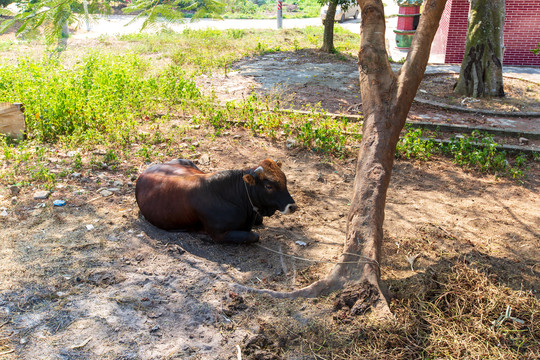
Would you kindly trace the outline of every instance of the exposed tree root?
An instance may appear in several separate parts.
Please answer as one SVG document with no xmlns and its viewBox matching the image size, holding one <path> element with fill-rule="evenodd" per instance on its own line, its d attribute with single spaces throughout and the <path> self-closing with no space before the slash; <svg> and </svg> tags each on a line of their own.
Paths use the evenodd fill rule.
<svg viewBox="0 0 540 360">
<path fill-rule="evenodd" d="M 326 277 L 315 282 L 305 287 L 291 291 L 277 291 L 266 289 L 258 289 L 235 284 L 236 290 L 271 296 L 277 298 L 283 298 L 294 299 L 302 297 L 311 298 L 329 294 L 334 291 L 345 289 L 338 297 L 343 296 L 356 299 L 351 308 L 351 315 L 361 315 L 371 309 L 377 317 L 387 318 L 393 316 L 389 308 L 387 296 L 379 283 L 378 271 L 378 266 L 373 264 L 361 264 L 364 266 L 347 263 L 348 264 L 338 264 L 334 268 Z M 351 302 L 347 299 L 347 303 Z"/>
</svg>

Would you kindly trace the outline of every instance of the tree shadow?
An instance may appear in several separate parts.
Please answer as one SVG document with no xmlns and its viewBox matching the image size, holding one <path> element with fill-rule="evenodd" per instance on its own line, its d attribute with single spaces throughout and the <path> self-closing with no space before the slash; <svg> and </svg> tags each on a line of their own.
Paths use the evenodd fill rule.
<svg viewBox="0 0 540 360">
<path fill-rule="evenodd" d="M 172 256 L 181 261 L 189 261 L 182 255 L 184 251 L 197 258 L 203 259 L 218 266 L 222 272 L 221 277 L 231 283 L 242 282 L 261 283 L 263 278 L 267 281 L 283 279 L 287 274 L 283 269 L 283 261 L 289 262 L 289 267 L 305 268 L 302 264 L 290 266 L 290 255 L 298 256 L 297 252 L 302 246 L 295 243 L 309 243 L 314 241 L 302 232 L 302 228 L 285 228 L 273 225 L 262 225 L 254 228 L 253 231 L 259 233 L 261 240 L 254 244 L 240 244 L 216 243 L 211 240 L 209 236 L 203 233 L 183 232 L 169 232 L 158 228 L 148 223 L 141 215 L 133 223 L 133 227 L 142 230 L 148 239 L 147 243 L 158 251 L 165 249 Z M 197 267 L 198 265 L 194 263 L 190 266 Z"/>
<path fill-rule="evenodd" d="M 487 176 L 476 174 L 474 179 L 460 168 L 445 166 L 433 169 L 426 166 L 415 166 L 413 162 L 397 161 L 394 166 L 394 172 L 388 193 L 386 211 L 387 225 L 416 229 L 428 224 L 438 227 L 457 246 L 474 247 L 481 249 L 491 246 L 499 246 L 506 255 L 531 266 L 538 262 L 538 241 L 540 234 L 534 225 L 540 221 L 540 217 L 531 210 L 535 207 L 537 196 L 534 189 L 534 182 L 527 184 L 521 184 L 506 180 L 494 182 Z"/>
<path fill-rule="evenodd" d="M 195 256 L 187 258 L 173 248 L 169 251 L 164 245 L 149 250 L 147 237 L 136 232 L 144 227 L 128 221 L 116 226 L 113 220 L 117 214 L 104 213 L 102 204 L 85 203 L 83 212 L 78 209 L 45 207 L 39 220 L 29 225 L 28 238 L 17 239 L 17 231 L 10 243 L 10 253 L 3 260 L 3 266 L 13 266 L 18 276 L 6 280 L 0 291 L 0 336 L 3 348 L 14 350 L 14 355 L 24 358 L 61 358 L 65 359 L 100 358 L 107 352 L 107 358 L 117 358 L 123 354 L 132 354 L 131 358 L 146 358 L 154 343 L 164 343 L 184 359 L 196 349 L 203 356 L 208 355 L 220 347 L 216 329 L 227 322 L 221 314 L 231 299 L 225 291 L 220 302 L 213 302 L 214 288 L 225 271 L 205 264 Z M 87 230 L 88 213 L 96 221 L 92 230 Z M 163 234 L 149 230 L 152 236 L 167 237 Z M 182 243 L 189 248 L 189 239 Z"/>
</svg>

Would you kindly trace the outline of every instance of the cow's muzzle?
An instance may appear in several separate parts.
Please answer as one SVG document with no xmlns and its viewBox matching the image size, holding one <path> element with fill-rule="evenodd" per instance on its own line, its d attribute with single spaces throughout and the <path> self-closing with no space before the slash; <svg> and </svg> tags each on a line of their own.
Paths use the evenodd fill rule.
<svg viewBox="0 0 540 360">
<path fill-rule="evenodd" d="M 298 206 L 294 203 L 290 204 L 288 204 L 283 211 L 279 211 L 283 214 L 291 214 L 295 212 L 298 208 Z"/>
</svg>

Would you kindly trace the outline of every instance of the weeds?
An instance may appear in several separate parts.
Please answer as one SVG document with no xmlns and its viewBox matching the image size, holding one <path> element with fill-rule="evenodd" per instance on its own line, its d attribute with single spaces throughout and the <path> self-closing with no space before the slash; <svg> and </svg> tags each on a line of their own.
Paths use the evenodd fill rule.
<svg viewBox="0 0 540 360">
<path fill-rule="evenodd" d="M 403 158 L 409 159 L 413 158 L 425 161 L 429 160 L 437 149 L 435 142 L 431 139 L 426 139 L 422 137 L 423 133 L 421 129 L 413 129 L 406 126 L 406 133 L 400 140 L 397 145 L 397 156 Z"/>
<path fill-rule="evenodd" d="M 118 56 L 99 54 L 93 54 L 81 60 L 73 69 L 64 68 L 59 62 L 47 60 L 36 61 L 21 59 L 18 64 L 0 67 L 0 83 L 5 85 L 0 88 L 0 100 L 12 102 L 21 102 L 25 104 L 29 133 L 39 141 L 54 142 L 61 138 L 77 143 L 86 142 L 101 143 L 123 137 L 128 133 L 133 132 L 137 125 L 137 117 L 146 112 L 152 112 L 157 103 L 147 94 L 158 94 L 164 103 L 199 97 L 200 93 L 194 84 L 183 76 L 183 72 L 173 65 L 169 66 L 161 75 L 153 76 L 147 74 L 148 64 L 140 58 L 132 55 Z"/>
<path fill-rule="evenodd" d="M 516 179 L 523 179 L 526 175 L 528 158 L 523 154 L 519 154 L 511 163 L 510 156 L 503 150 L 499 150 L 498 145 L 490 134 L 482 133 L 475 131 L 469 136 L 465 136 L 461 135 L 452 137 L 449 142 L 438 144 L 433 138 L 425 137 L 421 129 L 406 128 L 406 132 L 397 145 L 396 156 L 409 159 L 413 158 L 419 160 L 426 161 L 435 154 L 449 156 L 457 164 L 462 167 L 476 169 L 483 172 L 507 176 Z"/>
<path fill-rule="evenodd" d="M 450 154 L 458 165 L 477 168 L 484 172 L 500 172 L 505 170 L 508 165 L 506 158 L 506 153 L 497 149 L 498 144 L 493 141 L 493 137 L 488 134 L 482 134 L 477 131 L 473 131 L 472 136 L 461 136 L 451 138 L 450 144 L 444 148 L 446 153 Z"/>
</svg>

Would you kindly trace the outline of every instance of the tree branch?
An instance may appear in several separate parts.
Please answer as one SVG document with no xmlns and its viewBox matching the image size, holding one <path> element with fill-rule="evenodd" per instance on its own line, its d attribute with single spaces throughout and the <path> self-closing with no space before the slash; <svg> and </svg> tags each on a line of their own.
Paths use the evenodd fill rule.
<svg viewBox="0 0 540 360">
<path fill-rule="evenodd" d="M 429 58 L 432 43 L 447 1 L 445 0 L 427 0 L 420 18 L 420 21 L 406 58 L 405 62 L 400 70 L 398 74 L 398 90 L 397 95 L 398 103 L 403 104 L 411 104 L 416 94 L 419 85 L 423 77 Z"/>
</svg>

